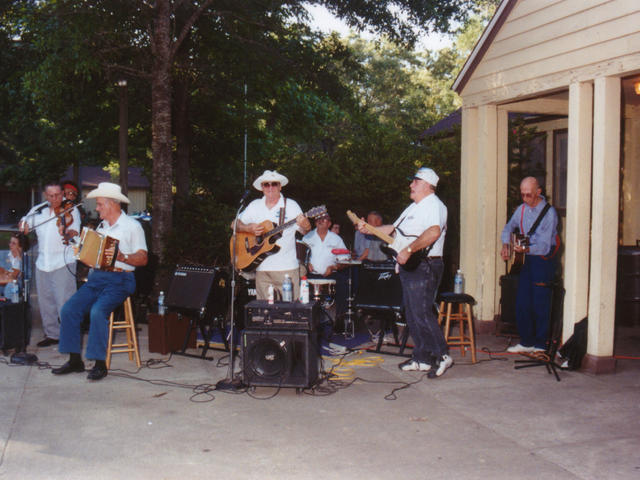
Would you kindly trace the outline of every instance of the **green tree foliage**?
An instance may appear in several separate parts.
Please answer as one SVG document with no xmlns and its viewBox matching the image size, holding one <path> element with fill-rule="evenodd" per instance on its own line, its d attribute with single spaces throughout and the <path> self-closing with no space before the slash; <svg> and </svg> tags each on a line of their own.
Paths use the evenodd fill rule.
<svg viewBox="0 0 640 480">
<path fill-rule="evenodd" d="M 306 13 L 300 1 L 160 0 L 152 3 L 141 0 L 12 0 L 0 13 L 3 17 L 2 38 L 2 110 L 8 113 L 0 124 L 0 152 L 3 161 L 16 166 L 10 178 L 34 182 L 57 175 L 74 161 L 109 164 L 117 158 L 117 79 L 126 78 L 129 84 L 130 164 L 144 166 L 153 178 L 154 250 L 162 256 L 168 251 L 187 252 L 180 244 L 212 245 L 227 236 L 233 207 L 243 189 L 243 136 L 248 132 L 248 183 L 265 168 L 278 168 L 291 178 L 286 192 L 306 205 L 326 203 L 337 213 L 353 207 L 363 212 L 371 207 L 385 210 L 390 218 L 406 203 L 406 175 L 422 163 L 435 162 L 415 140 L 418 133 L 456 107 L 456 99 L 446 88 L 451 79 L 449 67 L 459 61 L 456 52 L 416 55 L 383 40 L 378 46 L 355 40 L 345 42 L 334 36 L 322 37 L 305 26 Z M 359 30 L 371 29 L 410 46 L 418 30 L 448 31 L 453 22 L 463 21 L 476 3 L 464 0 L 432 1 L 392 0 L 316 0 Z M 173 208 L 174 169 L 183 176 L 175 184 L 190 206 L 197 205 L 197 217 Z M 205 264 L 221 255 L 217 249 L 198 259 Z M 164 249 L 171 230 L 176 231 L 170 249 Z M 196 219 L 207 227 L 193 229 Z"/>
</svg>

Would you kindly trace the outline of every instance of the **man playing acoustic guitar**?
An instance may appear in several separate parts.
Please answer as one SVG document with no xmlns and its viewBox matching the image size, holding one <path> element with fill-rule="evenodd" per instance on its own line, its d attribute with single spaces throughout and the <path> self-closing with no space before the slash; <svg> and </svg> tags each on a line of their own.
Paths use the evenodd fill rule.
<svg viewBox="0 0 640 480">
<path fill-rule="evenodd" d="M 551 285 L 556 267 L 555 255 L 557 242 L 557 228 L 558 218 L 555 209 L 549 205 L 541 194 L 541 189 L 535 177 L 525 177 L 520 184 L 520 192 L 524 203 L 519 206 L 503 229 L 501 237 L 502 243 L 501 258 L 506 261 L 510 256 L 510 239 L 512 232 L 519 228 L 520 233 L 528 237 L 528 241 L 521 245 L 516 244 L 512 247 L 518 253 L 524 253 L 524 261 L 519 274 L 516 302 L 516 317 L 517 329 L 520 336 L 520 343 L 507 349 L 512 353 L 521 353 L 545 351 L 548 334 L 551 304 Z"/>
<path fill-rule="evenodd" d="M 288 183 L 288 179 L 284 176 L 275 171 L 267 170 L 253 182 L 253 187 L 263 192 L 264 196 L 251 202 L 239 216 L 236 227 L 238 232 L 249 233 L 256 236 L 260 236 L 267 232 L 263 221 L 268 220 L 276 225 L 295 219 L 295 224 L 283 231 L 281 237 L 275 242 L 279 249 L 276 253 L 266 256 L 258 266 L 256 270 L 256 287 L 257 299 L 267 299 L 269 285 L 273 285 L 274 291 L 278 292 L 280 298 L 282 298 L 282 284 L 286 274 L 292 279 L 293 287 L 293 298 L 297 299 L 299 295 L 299 266 L 296 254 L 295 233 L 296 229 L 305 235 L 311 228 L 309 220 L 303 213 L 298 203 L 291 199 L 285 199 L 281 194 L 281 188 Z"/>
</svg>

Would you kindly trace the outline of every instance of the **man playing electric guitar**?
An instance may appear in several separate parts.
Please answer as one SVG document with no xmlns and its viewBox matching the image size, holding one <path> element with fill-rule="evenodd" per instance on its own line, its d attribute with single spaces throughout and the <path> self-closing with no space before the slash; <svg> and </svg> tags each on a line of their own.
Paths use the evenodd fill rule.
<svg viewBox="0 0 640 480">
<path fill-rule="evenodd" d="M 304 215 L 298 203 L 291 199 L 285 199 L 281 194 L 281 188 L 288 183 L 288 179 L 284 176 L 275 171 L 267 170 L 253 182 L 253 187 L 263 192 L 264 196 L 251 202 L 239 216 L 236 227 L 238 232 L 249 233 L 256 236 L 260 236 L 267 232 L 265 219 L 277 225 L 285 223 L 295 219 L 295 223 L 290 227 L 283 230 L 282 235 L 275 243 L 280 248 L 276 253 L 266 256 L 258 266 L 256 270 L 256 283 L 257 299 L 267 299 L 269 285 L 273 285 L 274 291 L 282 298 L 282 284 L 286 274 L 292 279 L 293 287 L 293 298 L 299 298 L 299 266 L 296 254 L 295 234 L 296 229 L 305 235 L 311 228 L 310 222 Z"/>
<path fill-rule="evenodd" d="M 440 177 L 430 168 L 420 168 L 411 179 L 410 188 L 410 197 L 413 201 L 393 224 L 377 227 L 381 232 L 390 235 L 395 230 L 402 229 L 404 238 L 412 239 L 396 253 L 396 261 L 403 267 L 415 252 L 422 252 L 417 266 L 412 271 L 402 267 L 399 271 L 402 287 L 404 311 L 409 330 L 414 343 L 412 358 L 400 364 L 399 368 L 404 371 L 434 371 L 436 376 L 441 376 L 454 362 L 448 354 L 448 348 L 433 308 L 444 267 L 442 259 L 447 217 L 447 208 L 437 196 L 434 191 Z M 358 223 L 358 228 L 361 233 L 369 233 L 363 219 Z"/>
</svg>

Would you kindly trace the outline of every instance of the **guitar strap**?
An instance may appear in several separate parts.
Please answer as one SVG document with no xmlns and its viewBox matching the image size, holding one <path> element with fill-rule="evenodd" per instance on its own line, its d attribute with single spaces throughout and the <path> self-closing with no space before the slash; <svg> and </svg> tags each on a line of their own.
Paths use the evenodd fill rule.
<svg viewBox="0 0 640 480">
<path fill-rule="evenodd" d="M 539 215 L 527 234 L 528 238 L 532 236 L 544 217 L 551 207 L 550 203 L 547 203 Z M 523 209 L 524 211 L 524 206 Z"/>
<path fill-rule="evenodd" d="M 284 201 L 284 207 L 280 209 L 279 217 L 279 221 L 278 225 L 282 225 L 284 223 L 285 219 L 286 205 L 286 201 L 287 201 L 286 197 L 283 197 Z"/>
</svg>

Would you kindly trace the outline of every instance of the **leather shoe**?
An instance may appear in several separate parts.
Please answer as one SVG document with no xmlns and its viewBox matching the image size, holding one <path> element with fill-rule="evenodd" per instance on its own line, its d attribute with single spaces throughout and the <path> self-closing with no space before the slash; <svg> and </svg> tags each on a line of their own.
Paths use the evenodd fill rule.
<svg viewBox="0 0 640 480">
<path fill-rule="evenodd" d="M 84 363 L 81 361 L 77 363 L 75 362 L 73 363 L 68 361 L 60 367 L 52 369 L 52 374 L 57 375 L 61 375 L 78 372 L 84 372 L 85 370 Z"/>
<path fill-rule="evenodd" d="M 58 344 L 60 340 L 49 338 L 50 337 L 45 337 L 44 339 L 37 343 L 38 348 L 39 347 L 46 347 L 52 345 Z"/>
<path fill-rule="evenodd" d="M 104 367 L 96 365 L 88 372 L 87 379 L 96 381 L 101 379 L 107 376 L 108 370 Z"/>
</svg>

